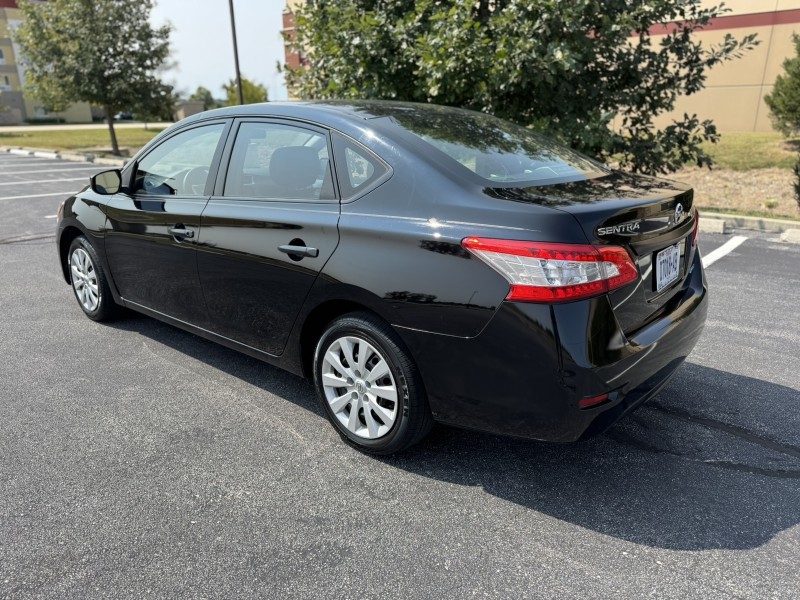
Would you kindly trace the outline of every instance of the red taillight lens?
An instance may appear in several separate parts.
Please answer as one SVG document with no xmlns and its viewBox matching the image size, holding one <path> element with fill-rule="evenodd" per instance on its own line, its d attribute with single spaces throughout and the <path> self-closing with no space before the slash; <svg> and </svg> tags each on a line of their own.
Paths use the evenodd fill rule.
<svg viewBox="0 0 800 600">
<path fill-rule="evenodd" d="M 699 211 L 695 208 L 695 219 L 694 228 L 692 233 L 691 242 L 692 247 L 696 247 L 699 229 Z"/>
<path fill-rule="evenodd" d="M 630 283 L 638 278 L 638 272 L 628 252 L 623 247 L 564 244 L 469 237 L 462 240 L 463 247 L 495 269 L 510 282 L 511 288 L 506 299 L 516 301 L 539 302 L 562 302 L 599 295 Z"/>
</svg>

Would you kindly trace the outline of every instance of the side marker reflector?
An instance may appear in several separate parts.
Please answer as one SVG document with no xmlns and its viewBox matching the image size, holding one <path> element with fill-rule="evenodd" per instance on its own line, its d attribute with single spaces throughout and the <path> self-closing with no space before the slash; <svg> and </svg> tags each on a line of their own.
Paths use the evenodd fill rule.
<svg viewBox="0 0 800 600">
<path fill-rule="evenodd" d="M 604 403 L 609 400 L 609 394 L 606 393 L 598 396 L 580 399 L 578 404 L 580 409 L 586 409 L 591 408 Z"/>
</svg>

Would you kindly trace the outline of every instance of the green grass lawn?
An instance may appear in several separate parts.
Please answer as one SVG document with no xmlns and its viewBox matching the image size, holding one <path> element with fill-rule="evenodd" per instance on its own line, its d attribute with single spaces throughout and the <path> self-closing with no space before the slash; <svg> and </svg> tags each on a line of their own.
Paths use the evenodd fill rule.
<svg viewBox="0 0 800 600">
<path fill-rule="evenodd" d="M 774 167 L 790 169 L 795 163 L 800 149 L 800 140 L 785 140 L 779 133 L 749 133 L 723 133 L 718 144 L 704 144 L 703 148 L 713 157 L 717 168 L 743 170 Z M 97 147 L 110 147 L 110 141 L 107 129 L 78 130 L 7 132 L 0 133 L 0 145 L 76 151 Z M 129 148 L 132 154 L 157 134 L 160 130 L 142 128 L 132 129 L 120 129 L 116 131 L 120 146 Z"/>
<path fill-rule="evenodd" d="M 704 144 L 703 148 L 713 157 L 716 168 L 731 169 L 739 171 L 752 169 L 769 168 L 792 168 L 797 160 L 800 147 L 800 140 L 786 140 L 781 134 L 775 133 L 722 133 L 720 141 L 716 144 Z"/>
<path fill-rule="evenodd" d="M 101 147 L 110 148 L 111 144 L 108 129 L 75 130 L 0 132 L 0 145 L 72 151 L 80 151 L 89 148 Z M 134 129 L 125 128 L 115 130 L 120 147 L 130 148 L 132 154 L 159 133 L 162 129 L 150 129 L 146 130 L 142 127 Z"/>
</svg>

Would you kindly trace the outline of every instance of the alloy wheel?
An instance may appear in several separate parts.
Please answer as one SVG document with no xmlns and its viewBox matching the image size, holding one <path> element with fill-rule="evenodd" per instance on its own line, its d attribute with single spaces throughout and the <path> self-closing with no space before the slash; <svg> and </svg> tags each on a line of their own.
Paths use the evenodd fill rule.
<svg viewBox="0 0 800 600">
<path fill-rule="evenodd" d="M 325 352 L 322 364 L 322 386 L 331 411 L 338 421 L 349 431 L 359 437 L 369 439 L 381 438 L 390 432 L 397 418 L 398 408 L 398 395 L 397 386 L 387 361 L 377 348 L 362 338 L 351 336 L 344 336 L 333 341 Z"/>
<path fill-rule="evenodd" d="M 71 279 L 75 294 L 85 311 L 92 312 L 98 308 L 100 301 L 100 296 L 96 269 L 88 253 L 82 248 L 76 248 L 73 252 L 70 258 L 70 263 Z"/>
</svg>

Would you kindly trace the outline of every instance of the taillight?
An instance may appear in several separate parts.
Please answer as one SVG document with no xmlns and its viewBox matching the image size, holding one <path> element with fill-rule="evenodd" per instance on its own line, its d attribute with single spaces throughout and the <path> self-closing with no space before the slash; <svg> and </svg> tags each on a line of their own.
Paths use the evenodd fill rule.
<svg viewBox="0 0 800 600">
<path fill-rule="evenodd" d="M 511 288 L 505 299 L 515 301 L 540 302 L 564 302 L 599 295 L 628 284 L 638 278 L 636 266 L 627 251 L 623 247 L 566 244 L 468 237 L 462 240 L 463 247 L 492 267 L 510 282 Z"/>
<path fill-rule="evenodd" d="M 698 234 L 699 230 L 699 211 L 695 208 L 695 219 L 694 228 L 692 233 L 691 242 L 692 247 L 696 247 Z"/>
</svg>

